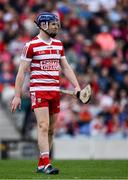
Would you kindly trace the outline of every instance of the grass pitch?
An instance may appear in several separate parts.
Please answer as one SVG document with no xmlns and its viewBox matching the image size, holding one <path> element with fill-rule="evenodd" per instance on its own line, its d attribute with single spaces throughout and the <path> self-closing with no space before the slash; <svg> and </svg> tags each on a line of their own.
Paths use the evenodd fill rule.
<svg viewBox="0 0 128 180">
<path fill-rule="evenodd" d="M 37 161 L 27 160 L 0 160 L 0 179 L 35 179 L 33 180 L 42 179 L 117 179 L 115 180 L 124 179 L 128 179 L 128 161 L 124 160 L 63 160 L 55 161 L 54 160 L 53 165 L 61 170 L 59 175 L 48 175 L 40 174 L 35 172 L 36 170 Z"/>
</svg>

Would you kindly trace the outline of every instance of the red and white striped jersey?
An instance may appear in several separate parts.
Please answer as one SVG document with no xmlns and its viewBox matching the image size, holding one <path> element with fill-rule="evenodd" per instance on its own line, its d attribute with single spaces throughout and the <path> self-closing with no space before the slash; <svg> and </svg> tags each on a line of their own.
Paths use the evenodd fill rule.
<svg viewBox="0 0 128 180">
<path fill-rule="evenodd" d="M 37 36 L 34 38 L 24 46 L 21 56 L 21 59 L 26 61 L 30 61 L 30 92 L 35 91 L 59 91 L 59 85 L 60 87 L 59 79 L 59 75 L 60 63 L 61 57 L 65 56 L 64 55 L 64 49 L 62 44 L 60 40 L 55 39 L 51 38 L 51 42 L 49 43 L 44 42 L 39 36 Z"/>
</svg>

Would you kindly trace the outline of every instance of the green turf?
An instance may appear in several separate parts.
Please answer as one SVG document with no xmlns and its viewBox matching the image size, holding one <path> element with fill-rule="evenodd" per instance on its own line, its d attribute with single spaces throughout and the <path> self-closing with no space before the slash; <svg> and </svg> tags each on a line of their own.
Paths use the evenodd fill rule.
<svg viewBox="0 0 128 180">
<path fill-rule="evenodd" d="M 35 173 L 37 161 L 25 160 L 1 160 L 0 163 L 0 179 L 36 179 L 34 180 L 41 179 L 118 179 L 116 180 L 123 179 L 128 179 L 128 161 L 124 160 L 70 160 L 54 161 L 53 164 L 54 166 L 59 168 L 60 170 L 60 174 L 58 175 L 51 175 L 53 176 L 36 173 Z"/>
</svg>

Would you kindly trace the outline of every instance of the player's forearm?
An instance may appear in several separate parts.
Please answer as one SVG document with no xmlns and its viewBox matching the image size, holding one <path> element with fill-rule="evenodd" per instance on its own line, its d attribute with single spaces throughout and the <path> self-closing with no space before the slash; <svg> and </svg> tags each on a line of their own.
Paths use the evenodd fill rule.
<svg viewBox="0 0 128 180">
<path fill-rule="evenodd" d="M 20 75 L 22 74 L 17 74 L 15 85 L 15 96 L 20 97 L 21 97 L 22 92 L 22 88 L 24 80 L 24 74 Z"/>
<path fill-rule="evenodd" d="M 65 76 L 72 84 L 75 88 L 76 88 L 76 87 L 80 89 L 80 87 L 74 72 L 73 71 L 70 66 L 68 67 L 64 69 L 63 68 L 63 72 Z"/>
</svg>

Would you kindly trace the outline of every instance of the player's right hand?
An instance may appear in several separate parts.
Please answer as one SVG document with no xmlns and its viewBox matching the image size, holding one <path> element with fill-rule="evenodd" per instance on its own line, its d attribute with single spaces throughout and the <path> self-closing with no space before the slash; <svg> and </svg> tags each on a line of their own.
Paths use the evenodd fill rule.
<svg viewBox="0 0 128 180">
<path fill-rule="evenodd" d="M 22 98 L 18 97 L 15 96 L 12 101 L 11 104 L 11 111 L 12 113 L 16 111 L 17 107 L 18 108 L 20 109 L 21 107 L 21 99 Z"/>
</svg>

